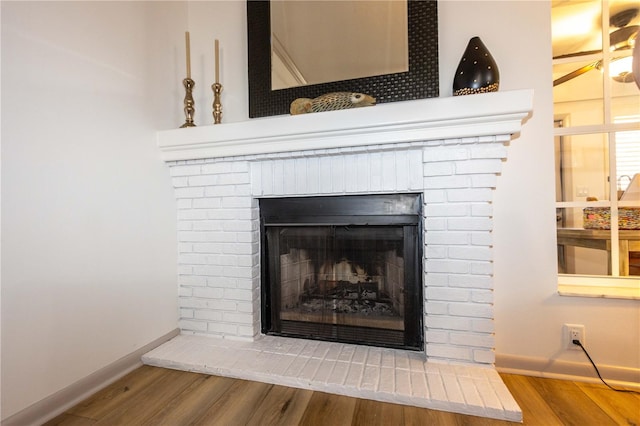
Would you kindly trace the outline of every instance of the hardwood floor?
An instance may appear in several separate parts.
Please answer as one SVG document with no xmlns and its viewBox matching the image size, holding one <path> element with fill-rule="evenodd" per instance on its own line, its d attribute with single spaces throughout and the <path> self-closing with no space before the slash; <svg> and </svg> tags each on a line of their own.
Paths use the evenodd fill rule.
<svg viewBox="0 0 640 426">
<path fill-rule="evenodd" d="M 261 383 L 146 366 L 142 366 L 134 371 L 46 424 L 72 426 L 97 425 L 230 425 L 331 425 L 394 425 L 510 425 L 515 423 L 348 397 Z M 640 394 L 615 392 L 601 385 L 507 374 L 500 374 L 522 409 L 525 425 L 640 425 Z"/>
</svg>

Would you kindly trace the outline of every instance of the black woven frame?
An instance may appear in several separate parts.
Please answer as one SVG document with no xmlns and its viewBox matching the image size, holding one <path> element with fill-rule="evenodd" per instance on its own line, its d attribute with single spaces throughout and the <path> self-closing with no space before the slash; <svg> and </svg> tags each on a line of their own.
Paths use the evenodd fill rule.
<svg viewBox="0 0 640 426">
<path fill-rule="evenodd" d="M 270 9 L 268 1 L 247 0 L 248 49 L 249 117 L 253 118 L 284 114 L 288 114 L 290 103 L 299 97 L 312 98 L 328 93 L 339 91 L 353 91 L 367 94 L 375 97 L 378 103 L 383 103 L 435 97 L 439 95 L 437 1 L 408 0 L 409 71 L 405 72 L 319 84 L 283 89 L 271 91 Z"/>
</svg>

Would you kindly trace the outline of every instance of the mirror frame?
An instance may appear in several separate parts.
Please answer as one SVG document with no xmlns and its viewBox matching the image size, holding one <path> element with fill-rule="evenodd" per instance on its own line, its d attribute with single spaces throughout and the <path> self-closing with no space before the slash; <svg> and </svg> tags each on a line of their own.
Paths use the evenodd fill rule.
<svg viewBox="0 0 640 426">
<path fill-rule="evenodd" d="M 289 114 L 289 108 L 292 101 L 298 98 L 314 98 L 327 93 L 344 91 L 365 93 L 376 98 L 377 103 L 383 103 L 428 98 L 439 97 L 437 1 L 409 0 L 407 5 L 408 15 L 409 70 L 404 72 L 275 90 L 271 91 L 271 53 L 270 2 L 266 0 L 247 0 L 248 68 L 249 100 L 249 117 L 253 118 L 285 114 Z"/>
</svg>

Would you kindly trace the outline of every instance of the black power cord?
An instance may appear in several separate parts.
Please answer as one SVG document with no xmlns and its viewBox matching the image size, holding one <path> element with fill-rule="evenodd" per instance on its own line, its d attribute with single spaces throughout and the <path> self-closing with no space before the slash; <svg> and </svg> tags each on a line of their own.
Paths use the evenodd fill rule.
<svg viewBox="0 0 640 426">
<path fill-rule="evenodd" d="M 625 389 L 617 389 L 609 385 L 602 377 L 596 365 L 588 353 L 586 349 L 579 340 L 575 339 L 571 341 L 575 345 L 579 346 L 583 351 L 591 363 L 601 381 L 609 388 L 617 392 L 636 393 L 640 394 L 640 391 Z"/>
</svg>

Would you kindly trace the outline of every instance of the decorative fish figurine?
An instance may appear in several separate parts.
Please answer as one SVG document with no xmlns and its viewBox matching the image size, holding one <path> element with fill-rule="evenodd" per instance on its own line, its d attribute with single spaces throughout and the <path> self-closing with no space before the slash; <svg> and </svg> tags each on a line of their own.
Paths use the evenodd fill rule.
<svg viewBox="0 0 640 426">
<path fill-rule="evenodd" d="M 375 105 L 376 101 L 374 97 L 365 94 L 352 92 L 335 92 L 323 95 L 313 99 L 305 98 L 299 98 L 293 101 L 290 106 L 290 114 L 294 115 L 307 113 L 346 109 L 358 107 L 369 106 Z"/>
</svg>

